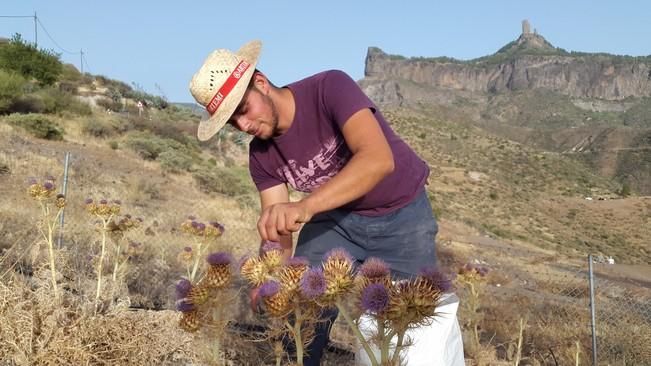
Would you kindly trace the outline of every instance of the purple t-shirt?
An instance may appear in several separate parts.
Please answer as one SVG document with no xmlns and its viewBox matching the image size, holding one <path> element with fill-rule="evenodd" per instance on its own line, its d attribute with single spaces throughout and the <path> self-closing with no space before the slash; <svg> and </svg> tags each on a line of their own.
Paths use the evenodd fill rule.
<svg viewBox="0 0 651 366">
<path fill-rule="evenodd" d="M 422 188 L 429 174 L 429 168 L 404 141 L 395 134 L 376 107 L 357 85 L 355 81 L 342 71 L 333 70 L 317 74 L 286 86 L 293 94 L 295 102 L 295 117 L 290 127 L 283 135 L 267 140 L 256 139 L 251 140 L 249 154 L 250 162 L 249 167 L 252 178 L 259 192 L 282 183 L 286 183 L 296 190 L 309 193 L 336 175 L 346 164 L 352 156 L 341 131 L 346 121 L 355 113 L 365 108 L 370 108 L 379 123 L 392 150 L 395 166 L 394 171 L 377 184 L 369 193 L 341 207 L 362 215 L 371 216 L 380 216 L 407 205 Z"/>
</svg>

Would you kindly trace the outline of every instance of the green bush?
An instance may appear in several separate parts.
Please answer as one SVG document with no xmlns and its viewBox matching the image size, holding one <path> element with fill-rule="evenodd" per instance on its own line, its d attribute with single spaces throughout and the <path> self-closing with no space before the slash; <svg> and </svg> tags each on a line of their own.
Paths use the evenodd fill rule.
<svg viewBox="0 0 651 366">
<path fill-rule="evenodd" d="M 84 121 L 82 127 L 82 132 L 88 135 L 99 138 L 104 138 L 111 137 L 117 134 L 121 129 L 117 121 L 108 120 L 97 120 L 92 118 Z"/>
<path fill-rule="evenodd" d="M 104 109 L 114 111 L 118 111 L 122 110 L 122 103 L 121 103 L 118 98 L 118 102 L 112 99 L 103 97 L 101 98 L 96 99 L 96 104 Z"/>
<path fill-rule="evenodd" d="M 18 73 L 27 79 L 35 78 L 41 85 L 52 85 L 56 82 L 63 71 L 63 66 L 59 59 L 59 55 L 52 51 L 48 50 L 40 50 L 34 45 L 23 40 L 20 34 L 15 34 L 9 43 L 0 48 L 0 69 L 10 70 Z"/>
<path fill-rule="evenodd" d="M 157 160 L 159 160 L 162 169 L 167 172 L 178 173 L 185 171 L 189 171 L 192 166 L 193 161 L 192 157 L 186 153 L 179 151 L 166 150 L 160 153 Z"/>
<path fill-rule="evenodd" d="M 135 151 L 143 158 L 147 160 L 156 160 L 164 151 L 171 151 L 175 153 L 182 154 L 193 158 L 195 154 L 191 149 L 175 140 L 160 137 L 147 132 L 140 132 L 130 135 L 126 141 L 126 145 Z"/>
<path fill-rule="evenodd" d="M 46 116 L 39 114 L 13 114 L 6 117 L 6 122 L 24 129 L 35 137 L 50 140 L 62 140 L 64 135 L 64 130 Z"/>
<path fill-rule="evenodd" d="M 0 69 L 0 114 L 8 113 L 13 103 L 23 92 L 26 81 L 22 76 L 14 72 L 9 72 Z"/>
<path fill-rule="evenodd" d="M 222 194 L 233 197 L 236 196 L 249 196 L 249 201 L 254 202 L 252 195 L 256 192 L 255 188 L 248 175 L 248 171 L 244 168 L 233 168 L 211 167 L 204 166 L 192 175 L 202 191 L 209 193 L 213 192 Z"/>
</svg>

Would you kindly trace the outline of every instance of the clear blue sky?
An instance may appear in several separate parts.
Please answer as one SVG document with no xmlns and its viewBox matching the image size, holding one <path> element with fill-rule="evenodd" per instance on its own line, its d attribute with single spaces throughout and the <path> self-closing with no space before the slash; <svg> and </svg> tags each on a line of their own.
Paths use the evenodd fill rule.
<svg viewBox="0 0 651 366">
<path fill-rule="evenodd" d="M 85 71 L 140 85 L 149 93 L 166 96 L 172 102 L 193 102 L 187 83 L 208 54 L 215 48 L 235 49 L 248 40 L 256 38 L 263 41 L 263 52 L 258 66 L 278 86 L 326 69 L 336 68 L 346 71 L 355 79 L 363 78 L 365 56 L 369 46 L 376 46 L 391 54 L 431 57 L 448 56 L 460 59 L 470 59 L 493 53 L 520 35 L 522 19 L 528 19 L 533 27 L 555 46 L 576 51 L 637 55 L 651 55 L 651 1 L 618 0 L 472 1 L 371 1 L 361 0 L 295 1 L 291 0 L 243 1 L 174 1 L 116 0 L 112 1 L 46 0 L 3 0 L 0 6 L 0 15 L 36 15 L 50 36 L 38 25 L 38 46 L 62 53 L 61 60 L 80 66 L 80 56 L 61 51 L 77 52 L 83 50 L 86 60 Z M 15 33 L 21 33 L 26 40 L 34 41 L 34 18 L 4 18 L 0 19 L 0 36 L 8 38 Z"/>
</svg>

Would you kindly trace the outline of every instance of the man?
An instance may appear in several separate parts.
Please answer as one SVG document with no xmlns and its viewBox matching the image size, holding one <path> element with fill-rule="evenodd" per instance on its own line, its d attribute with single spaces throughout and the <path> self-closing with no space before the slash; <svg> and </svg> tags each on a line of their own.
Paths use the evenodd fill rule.
<svg viewBox="0 0 651 366">
<path fill-rule="evenodd" d="M 251 176 L 259 191 L 262 211 L 258 223 L 261 240 L 280 241 L 286 257 L 293 255 L 307 257 L 312 265 L 319 265 L 327 252 L 336 247 L 344 247 L 359 263 L 370 257 L 378 257 L 387 262 L 396 278 L 413 277 L 421 268 L 436 265 L 434 238 L 438 229 L 424 188 L 429 172 L 428 166 L 392 130 L 380 112 L 352 79 L 341 71 L 326 71 L 280 88 L 273 85 L 266 76 L 255 68 L 261 47 L 259 40 L 244 45 L 236 54 L 222 48 L 213 52 L 192 79 L 190 89 L 197 102 L 206 107 L 210 118 L 200 123 L 198 133 L 199 140 L 207 140 L 227 123 L 253 136 L 249 151 Z M 317 331 L 317 335 L 308 352 L 311 358 L 304 360 L 305 365 L 318 365 L 329 334 L 329 324 Z M 287 185 L 308 195 L 297 202 L 290 202 Z M 301 230 L 294 253 L 291 234 Z"/>
</svg>

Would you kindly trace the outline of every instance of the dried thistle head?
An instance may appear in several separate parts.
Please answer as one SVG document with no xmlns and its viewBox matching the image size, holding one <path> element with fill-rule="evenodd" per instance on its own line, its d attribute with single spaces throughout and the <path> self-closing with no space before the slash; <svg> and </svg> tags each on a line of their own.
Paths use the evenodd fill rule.
<svg viewBox="0 0 651 366">
<path fill-rule="evenodd" d="M 207 286 L 211 288 L 219 288 L 223 287 L 229 283 L 231 279 L 232 272 L 231 268 L 232 258 L 230 254 L 223 252 L 216 252 L 208 255 L 206 259 L 209 265 L 206 276 Z"/>
<path fill-rule="evenodd" d="M 268 272 L 271 273 L 275 272 L 280 269 L 283 261 L 282 253 L 282 249 L 271 249 L 273 250 L 263 251 L 261 258 Z"/>
<path fill-rule="evenodd" d="M 310 300 L 315 300 L 322 296 L 325 292 L 327 287 L 327 283 L 322 268 L 311 268 L 305 272 L 300 280 L 300 293 L 306 298 Z"/>
<path fill-rule="evenodd" d="M 244 259 L 240 268 L 240 273 L 253 287 L 257 287 L 266 281 L 268 274 L 267 268 L 264 263 L 260 258 L 256 257 L 249 257 Z"/>
<path fill-rule="evenodd" d="M 341 248 L 335 248 L 326 254 L 326 258 L 323 264 L 323 272 L 326 279 L 326 288 L 325 295 L 326 301 L 331 302 L 347 292 L 353 287 L 353 260 L 348 252 Z"/>
<path fill-rule="evenodd" d="M 29 196 L 37 200 L 42 201 L 46 200 L 53 196 L 56 189 L 54 182 L 54 178 L 50 179 L 47 177 L 43 183 L 39 183 L 35 178 L 31 178 L 28 182 L 28 192 Z"/>
<path fill-rule="evenodd" d="M 447 292 L 451 291 L 452 287 L 452 281 L 450 277 L 444 274 L 435 267 L 425 267 L 419 272 L 418 277 L 427 282 L 436 289 L 440 292 Z"/>
<path fill-rule="evenodd" d="M 211 221 L 205 228 L 204 233 L 206 237 L 216 238 L 222 236 L 225 230 L 223 225 L 218 222 L 214 221 Z"/>
<path fill-rule="evenodd" d="M 191 310 L 193 311 L 182 312 L 181 317 L 179 321 L 179 326 L 184 330 L 188 332 L 196 332 L 200 327 L 200 322 L 199 315 L 197 310 Z"/>
<path fill-rule="evenodd" d="M 309 263 L 307 259 L 302 257 L 293 257 L 288 259 L 285 263 L 285 265 L 281 268 L 279 277 L 281 282 L 288 292 L 294 292 L 298 290 L 299 284 L 303 275 L 309 268 Z"/>
<path fill-rule="evenodd" d="M 463 281 L 480 282 L 484 280 L 489 271 L 487 267 L 481 266 L 471 263 L 467 263 L 459 269 L 458 274 L 459 274 L 459 278 Z"/>
<path fill-rule="evenodd" d="M 441 292 L 427 281 L 420 278 L 398 282 L 391 291 L 389 305 L 386 311 L 386 317 L 392 321 L 399 327 L 409 327 L 427 324 L 432 317 L 436 315 L 435 311 L 440 299 Z"/>
<path fill-rule="evenodd" d="M 291 311 L 291 302 L 287 292 L 281 291 L 281 285 L 276 281 L 270 280 L 263 283 L 259 291 L 259 295 L 263 300 L 268 314 L 273 317 L 280 318 L 287 316 Z"/>
<path fill-rule="evenodd" d="M 55 201 L 55 206 L 60 209 L 62 209 L 64 208 L 66 203 L 65 196 L 62 194 L 57 194 Z"/>
<path fill-rule="evenodd" d="M 193 256 L 193 252 L 192 247 L 188 246 L 187 246 L 183 248 L 183 250 L 178 254 L 177 258 L 182 264 L 189 265 L 192 263 Z"/>
</svg>

